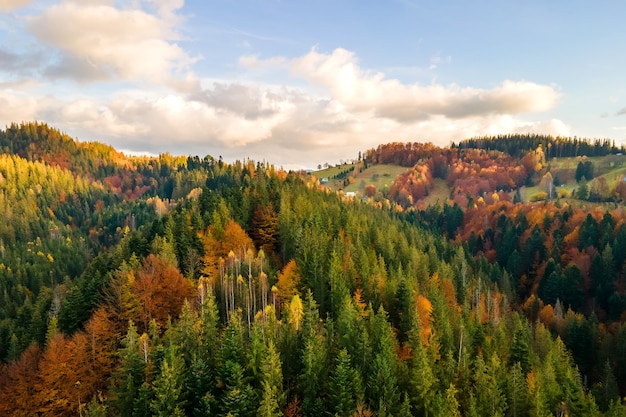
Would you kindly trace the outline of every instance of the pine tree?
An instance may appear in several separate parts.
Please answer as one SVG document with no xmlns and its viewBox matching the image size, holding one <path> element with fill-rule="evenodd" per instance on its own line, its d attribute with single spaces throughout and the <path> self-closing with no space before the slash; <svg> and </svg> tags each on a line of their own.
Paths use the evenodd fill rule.
<svg viewBox="0 0 626 417">
<path fill-rule="evenodd" d="M 530 351 L 526 335 L 522 330 L 518 330 L 515 334 L 512 343 L 511 347 L 511 351 L 509 361 L 509 365 L 515 365 L 515 363 L 519 363 L 524 376 L 527 374 L 530 369 L 530 358 L 529 360 Z"/>
<path fill-rule="evenodd" d="M 368 397 L 373 406 L 377 406 L 379 415 L 389 413 L 394 414 L 397 410 L 400 403 L 400 394 L 397 377 L 398 375 L 395 351 L 396 341 L 387 319 L 387 315 L 383 308 L 381 307 L 375 317 L 373 326 L 374 336 L 374 349 L 375 355 L 369 371 L 368 386 Z"/>
<path fill-rule="evenodd" d="M 351 416 L 356 410 L 357 404 L 363 400 L 363 389 L 361 380 L 359 374 L 352 367 L 350 363 L 350 357 L 346 349 L 342 349 L 337 356 L 337 364 L 331 376 L 330 380 L 329 403 L 336 416 Z"/>
<path fill-rule="evenodd" d="M 608 410 L 613 402 L 619 401 L 619 389 L 609 361 L 607 360 L 603 368 L 601 379 L 594 388 L 593 392 L 597 401 L 599 408 L 604 411 Z"/>
<path fill-rule="evenodd" d="M 309 415 L 320 416 L 325 415 L 325 407 L 323 397 L 323 393 L 327 391 L 327 379 L 328 373 L 326 344 L 326 338 L 321 328 L 321 323 L 318 309 L 311 290 L 309 289 L 306 294 L 304 305 L 304 313 L 301 336 L 302 344 L 301 356 L 302 364 L 302 370 L 299 376 L 299 384 L 302 397 L 302 403 L 304 414 Z"/>
<path fill-rule="evenodd" d="M 220 370 L 220 375 L 224 384 L 223 391 L 217 396 L 221 399 L 218 407 L 222 415 L 230 414 L 243 417 L 255 415 L 257 398 L 251 385 L 245 381 L 243 369 L 241 365 L 232 361 L 227 361 Z"/>
<path fill-rule="evenodd" d="M 496 374 L 500 365 L 500 361 L 494 353 L 487 365 L 483 359 L 482 354 L 477 357 L 474 364 L 474 374 L 473 376 L 478 409 L 481 415 L 499 416 L 503 416 L 506 409 L 506 403 L 505 398 L 501 391 L 496 378 Z"/>
<path fill-rule="evenodd" d="M 166 356 L 161 365 L 161 370 L 154 383 L 154 398 L 150 403 L 150 409 L 154 416 L 165 417 L 181 417 L 185 415 L 183 410 L 185 405 L 182 397 L 183 387 L 185 383 L 185 368 L 184 361 L 180 355 L 174 344 L 167 348 Z"/>
<path fill-rule="evenodd" d="M 50 344 L 51 341 L 59 331 L 58 326 L 58 321 L 56 316 L 52 316 L 48 325 L 48 327 L 46 333 L 46 346 Z"/>
<path fill-rule="evenodd" d="M 120 365 L 114 373 L 113 378 L 112 391 L 114 400 L 113 404 L 122 417 L 131 417 L 133 414 L 134 403 L 144 379 L 143 374 L 146 364 L 143 356 L 140 351 L 140 338 L 133 323 L 131 321 L 126 336 L 122 341 L 122 348 L 117 352 L 120 359 Z"/>
<path fill-rule="evenodd" d="M 212 293 L 208 293 L 204 298 L 200 307 L 200 342 L 199 357 L 210 366 L 215 366 L 218 354 L 218 347 L 219 331 L 218 327 L 219 321 L 219 312 L 214 295 Z"/>
<path fill-rule="evenodd" d="M 439 396 L 438 401 L 438 413 L 434 416 L 441 417 L 461 417 L 461 414 L 459 410 L 459 403 L 456 397 L 457 391 L 453 384 L 450 384 L 448 388 L 443 396 Z"/>
<path fill-rule="evenodd" d="M 528 413 L 526 375 L 522 368 L 521 362 L 515 362 L 510 371 L 508 377 L 508 396 L 509 412 L 512 417 L 526 416 Z"/>
<path fill-rule="evenodd" d="M 421 337 L 421 327 L 416 324 L 409 333 L 409 345 L 412 350 L 412 355 L 409 367 L 409 371 L 408 390 L 411 396 L 411 400 L 414 410 L 419 410 L 426 417 L 432 415 L 433 403 L 435 399 L 437 381 L 432 369 L 433 362 L 429 356 L 427 347 L 422 344 Z"/>
</svg>

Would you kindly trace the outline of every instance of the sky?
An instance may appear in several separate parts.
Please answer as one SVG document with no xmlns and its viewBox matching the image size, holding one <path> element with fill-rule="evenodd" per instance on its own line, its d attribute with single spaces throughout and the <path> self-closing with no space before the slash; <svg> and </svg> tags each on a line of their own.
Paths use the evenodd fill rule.
<svg viewBox="0 0 626 417">
<path fill-rule="evenodd" d="M 626 1 L 526 1 L 310 0 L 118 0 L 0 0 L 0 128 L 19 121 L 43 121 L 82 141 L 100 141 L 128 153 L 222 156 L 227 161 L 248 158 L 267 161 L 286 168 L 313 168 L 320 164 L 356 158 L 359 152 L 391 141 L 419 141 L 444 146 L 468 137 L 522 132 L 591 138 L 609 138 L 626 144 L 626 24 Z"/>
</svg>

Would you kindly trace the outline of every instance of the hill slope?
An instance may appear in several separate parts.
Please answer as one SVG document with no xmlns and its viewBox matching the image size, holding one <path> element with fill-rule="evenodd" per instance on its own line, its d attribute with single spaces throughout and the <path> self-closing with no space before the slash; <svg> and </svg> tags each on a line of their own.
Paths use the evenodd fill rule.
<svg viewBox="0 0 626 417">
<path fill-rule="evenodd" d="M 226 164 L 185 157 L 186 163 L 175 167 L 141 196 L 124 197 L 96 178 L 84 178 L 85 184 L 112 198 L 115 209 L 132 202 L 131 219 L 110 242 L 102 243 L 97 229 L 87 236 L 78 218 L 58 234 L 40 236 L 42 249 L 54 242 L 95 242 L 81 256 L 80 275 L 42 283 L 38 295 L 9 280 L 8 288 L 22 288 L 23 300 L 1 323 L 3 365 L 0 369 L 0 413 L 10 415 L 126 415 L 417 415 L 624 415 L 619 393 L 626 388 L 626 358 L 618 354 L 626 336 L 620 317 L 592 315 L 587 300 L 609 296 L 609 304 L 619 307 L 623 289 L 619 281 L 584 281 L 594 268 L 608 268 L 598 277 L 622 276 L 626 229 L 617 213 L 587 218 L 570 207 L 478 203 L 468 212 L 450 204 L 402 213 L 342 200 L 336 194 L 320 192 L 295 173 L 278 172 L 270 165 L 247 163 Z M 407 171 L 406 182 L 426 182 L 429 171 L 439 182 L 449 153 L 434 149 L 432 168 Z M 154 209 L 159 189 L 189 196 L 159 213 Z M 396 161 L 405 166 L 427 159 L 429 150 L 411 144 L 412 156 Z M 477 150 L 465 153 L 480 157 L 474 168 L 490 163 L 492 154 Z M 81 207 L 90 199 L 75 191 L 67 205 Z M 33 266 L 45 272 L 47 253 L 33 255 Z M 3 279 L 23 279 L 33 268 L 25 268 L 19 276 L 10 272 Z M 60 177 L 75 172 L 42 164 L 42 169 L 58 170 Z M 9 154 L 28 171 L 31 162 Z M 587 272 L 583 267 L 583 254 L 593 263 Z M 20 266 L 23 259 L 13 252 L 13 265 Z M 563 248 L 572 258 L 560 256 Z"/>
</svg>

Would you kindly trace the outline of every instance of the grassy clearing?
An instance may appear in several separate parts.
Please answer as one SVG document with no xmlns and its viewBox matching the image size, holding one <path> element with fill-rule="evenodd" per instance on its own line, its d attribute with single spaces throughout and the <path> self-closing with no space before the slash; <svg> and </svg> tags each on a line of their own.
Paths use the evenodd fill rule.
<svg viewBox="0 0 626 417">
<path fill-rule="evenodd" d="M 557 178 L 562 185 L 554 189 L 556 194 L 562 189 L 567 190 L 570 195 L 579 185 L 575 180 L 575 174 L 579 161 L 591 161 L 594 167 L 594 179 L 602 177 L 606 179 L 610 188 L 617 179 L 626 176 L 626 155 L 608 155 L 601 157 L 554 158 L 548 161 L 548 166 L 554 178 Z M 531 187 L 525 187 L 522 196 L 525 202 L 530 201 L 532 196 L 539 192 L 545 191 L 544 187 L 538 185 Z M 560 200 L 569 204 L 578 205 L 593 206 L 602 205 L 603 203 L 582 202 L 574 199 L 567 198 Z"/>
<path fill-rule="evenodd" d="M 525 202 L 530 202 L 533 195 L 542 192 L 547 192 L 546 188 L 540 185 L 529 187 L 522 187 L 521 192 L 522 200 Z M 568 191 L 568 195 L 571 195 L 572 191 L 578 186 L 575 182 L 572 182 L 561 186 L 554 187 L 553 192 L 553 200 L 556 199 L 559 192 L 564 189 Z M 512 200 L 516 191 L 512 191 L 513 192 L 510 193 Z"/>
<path fill-rule="evenodd" d="M 594 177 L 606 176 L 607 181 L 613 181 L 618 174 L 612 175 L 617 172 L 622 174 L 626 173 L 626 155 L 608 155 L 601 157 L 580 157 L 554 158 L 549 160 L 547 164 L 554 176 L 558 177 L 562 182 L 569 183 L 575 180 L 575 172 L 580 161 L 588 161 L 592 163 L 594 167 Z"/>
<path fill-rule="evenodd" d="M 618 179 L 622 178 L 626 176 L 626 167 L 619 167 L 617 168 L 612 170 L 605 174 L 604 174 L 600 176 L 605 178 L 609 184 L 613 182 Z"/>
<path fill-rule="evenodd" d="M 344 165 L 335 166 L 313 172 L 312 175 L 319 179 L 326 178 L 330 179 L 333 177 L 346 170 L 352 170 L 356 164 L 342 164 Z"/>
<path fill-rule="evenodd" d="M 450 196 L 451 189 L 448 185 L 444 179 L 434 178 L 434 188 L 429 191 L 429 195 L 423 200 L 426 205 L 442 205 L 449 200 Z"/>
<path fill-rule="evenodd" d="M 335 176 L 345 171 L 354 169 L 355 164 L 345 164 L 313 172 L 314 176 L 319 179 L 328 178 L 329 182 L 325 185 L 333 191 L 355 192 L 362 197 L 365 187 L 370 184 L 375 185 L 378 191 L 382 191 L 391 186 L 398 175 L 404 172 L 409 168 L 390 164 L 373 165 L 354 176 L 353 172 L 344 178 L 331 179 Z M 593 163 L 595 178 L 604 177 L 611 186 L 617 180 L 626 176 L 626 155 L 609 155 L 602 157 L 553 158 L 548 161 L 548 166 L 553 177 L 557 178 L 563 185 L 555 188 L 554 192 L 556 197 L 560 190 L 567 190 L 570 195 L 578 186 L 575 180 L 575 172 L 580 161 L 589 161 Z M 435 179 L 435 186 L 424 200 L 427 205 L 436 204 L 442 204 L 449 199 L 450 188 L 443 179 Z M 530 202 L 532 196 L 545 190 L 540 184 L 530 187 L 524 187 L 521 194 L 524 202 Z M 567 198 L 560 201 L 575 205 L 596 206 L 600 203 L 582 202 L 574 199 Z M 347 177 L 352 177 L 352 183 L 346 186 L 344 182 Z M 510 195 L 513 199 L 513 191 Z"/>
<path fill-rule="evenodd" d="M 371 184 L 375 185 L 377 190 L 381 191 L 391 186 L 397 176 L 406 171 L 408 168 L 397 165 L 387 164 L 380 165 L 373 165 L 364 170 L 356 175 L 353 183 L 344 188 L 344 192 L 355 192 L 362 195 L 366 186 Z"/>
</svg>

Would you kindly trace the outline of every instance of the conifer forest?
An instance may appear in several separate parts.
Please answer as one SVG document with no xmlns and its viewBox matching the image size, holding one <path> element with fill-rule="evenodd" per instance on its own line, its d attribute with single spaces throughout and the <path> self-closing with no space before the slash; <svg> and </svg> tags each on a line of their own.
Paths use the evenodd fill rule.
<svg viewBox="0 0 626 417">
<path fill-rule="evenodd" d="M 367 150 L 332 174 L 287 170 L 253 158 L 229 163 L 217 155 L 132 157 L 98 142 L 78 142 L 45 123 L 13 124 L 0 131 L 0 416 L 289 416 L 414 416 L 443 417 L 466 416 L 538 417 L 555 416 L 626 416 L 626 212 L 625 149 L 607 141 L 528 135 L 471 138 L 444 148 L 426 143 L 389 143 Z M 388 164 L 403 171 L 386 186 L 364 183 L 362 190 L 348 193 L 368 171 Z"/>
</svg>

